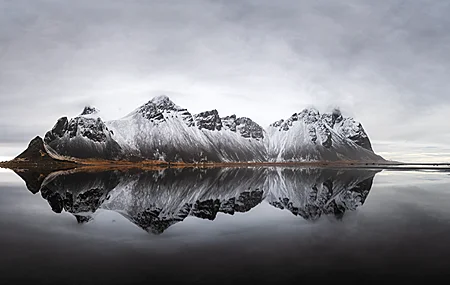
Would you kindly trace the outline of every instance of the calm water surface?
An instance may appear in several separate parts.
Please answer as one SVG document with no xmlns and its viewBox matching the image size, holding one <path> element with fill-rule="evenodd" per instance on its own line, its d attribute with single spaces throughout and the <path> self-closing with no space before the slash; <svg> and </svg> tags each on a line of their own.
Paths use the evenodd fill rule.
<svg viewBox="0 0 450 285">
<path fill-rule="evenodd" d="M 0 171 L 0 284 L 24 282 L 31 284 L 99 284 L 170 283 L 176 281 L 185 284 L 229 284 L 239 282 L 273 284 L 288 281 L 324 281 L 352 283 L 365 283 L 371 280 L 412 280 L 438 278 L 450 273 L 450 171 L 404 171 L 250 168 L 249 169 L 169 170 L 156 172 L 112 171 L 91 173 L 65 172 L 48 173 Z"/>
</svg>

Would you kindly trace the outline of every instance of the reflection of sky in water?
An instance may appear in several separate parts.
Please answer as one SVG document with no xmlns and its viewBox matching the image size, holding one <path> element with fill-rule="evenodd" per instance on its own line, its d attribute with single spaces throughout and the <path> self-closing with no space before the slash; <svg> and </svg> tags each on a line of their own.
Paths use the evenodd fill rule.
<svg viewBox="0 0 450 285">
<path fill-rule="evenodd" d="M 18 144 L 10 143 L 4 144 L 0 143 L 0 161 L 5 161 L 10 160 L 17 156 L 18 155 L 27 148 L 28 144 L 29 143 L 23 144 Z"/>
<path fill-rule="evenodd" d="M 425 188 L 429 184 L 445 184 L 450 183 L 450 172 L 448 171 L 429 170 L 411 171 L 406 171 L 386 170 L 376 175 L 375 180 L 378 184 L 394 186 L 402 185 L 406 184 L 409 185 L 424 185 Z"/>
</svg>

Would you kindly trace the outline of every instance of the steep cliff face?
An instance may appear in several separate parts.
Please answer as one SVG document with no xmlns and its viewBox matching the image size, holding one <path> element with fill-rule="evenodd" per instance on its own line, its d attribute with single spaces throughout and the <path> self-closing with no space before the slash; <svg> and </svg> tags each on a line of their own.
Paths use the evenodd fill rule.
<svg viewBox="0 0 450 285">
<path fill-rule="evenodd" d="M 237 117 L 236 115 L 227 116 L 221 119 L 224 123 L 225 129 L 235 132 L 239 133 L 242 137 L 247 138 L 251 138 L 259 141 L 263 139 L 265 132 L 263 128 L 249 118 L 245 117 Z"/>
<path fill-rule="evenodd" d="M 60 118 L 52 129 L 46 133 L 44 140 L 49 148 L 62 157 L 70 157 L 88 159 L 88 158 L 107 159 L 117 159 L 121 158 L 122 153 L 120 145 L 113 138 L 114 134 L 106 125 L 100 117 L 98 111 L 94 108 L 90 107 L 86 107 L 80 115 L 70 120 L 65 117 Z"/>
<path fill-rule="evenodd" d="M 356 122 L 350 118 L 343 118 L 341 114 L 334 112 L 330 114 L 320 114 L 316 109 L 304 109 L 302 112 L 294 114 L 286 120 L 280 120 L 273 123 L 267 130 L 267 145 L 269 160 L 276 161 L 298 161 L 321 160 L 335 161 L 340 160 L 375 161 L 381 161 L 384 159 L 372 152 L 370 142 L 361 124 Z"/>
<path fill-rule="evenodd" d="M 195 120 L 195 124 L 200 130 L 204 129 L 212 131 L 221 131 L 223 127 L 221 118 L 220 117 L 217 111 L 218 110 L 214 110 L 210 111 L 202 112 L 194 116 Z"/>
<path fill-rule="evenodd" d="M 361 123 L 356 121 L 352 118 L 347 117 L 343 117 L 340 110 L 336 109 L 330 113 L 326 113 L 322 115 L 322 120 L 326 123 L 332 128 L 339 134 L 352 141 L 356 144 L 368 150 L 373 151 L 370 140 Z"/>
</svg>

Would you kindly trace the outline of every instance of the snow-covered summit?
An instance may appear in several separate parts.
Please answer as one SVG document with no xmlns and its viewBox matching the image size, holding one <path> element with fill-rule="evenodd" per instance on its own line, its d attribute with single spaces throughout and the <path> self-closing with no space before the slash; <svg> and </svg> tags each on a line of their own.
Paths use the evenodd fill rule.
<svg viewBox="0 0 450 285">
<path fill-rule="evenodd" d="M 151 102 L 157 105 L 162 104 L 169 104 L 174 105 L 174 104 L 168 96 L 164 94 L 160 94 L 162 95 L 158 95 L 151 99 L 149 102 Z"/>
<path fill-rule="evenodd" d="M 62 157 L 79 158 L 116 159 L 120 158 L 121 148 L 113 138 L 113 132 L 106 126 L 105 122 L 101 119 L 99 110 L 93 107 L 86 106 L 80 115 L 69 120 L 66 116 L 59 119 L 51 130 L 45 134 L 44 141 L 49 148 L 55 153 Z"/>
<path fill-rule="evenodd" d="M 81 114 L 79 115 L 82 116 L 90 115 L 94 114 L 98 114 L 100 111 L 94 107 L 90 106 L 86 106 L 83 110 Z"/>
<path fill-rule="evenodd" d="M 159 96 L 155 97 L 145 104 L 140 107 L 127 117 L 138 115 L 143 117 L 152 122 L 158 123 L 161 122 L 165 122 L 169 117 L 172 118 L 175 116 L 176 118 L 180 117 L 188 126 L 194 126 L 193 116 L 185 109 L 180 107 L 170 100 L 169 96 L 163 95 Z"/>
</svg>

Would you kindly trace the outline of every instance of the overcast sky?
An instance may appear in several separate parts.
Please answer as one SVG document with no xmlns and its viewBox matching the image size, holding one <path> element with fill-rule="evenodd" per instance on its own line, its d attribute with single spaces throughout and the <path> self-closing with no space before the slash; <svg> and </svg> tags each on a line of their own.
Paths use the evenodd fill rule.
<svg viewBox="0 0 450 285">
<path fill-rule="evenodd" d="M 234 113 L 240 116 L 247 116 L 264 126 L 312 105 L 324 112 L 339 106 L 344 114 L 361 121 L 374 145 L 374 150 L 389 159 L 409 161 L 429 160 L 434 161 L 450 160 L 450 16 L 450 0 L 419 0 L 403 1 L 389 0 L 303 1 L 243 0 L 229 1 L 183 0 L 177 1 L 93 0 L 0 0 L 0 156 L 14 156 L 36 135 L 44 135 L 62 115 L 72 117 L 80 113 L 85 105 L 95 105 L 108 119 L 120 118 L 157 95 L 166 94 L 176 103 L 195 113 L 216 108 L 222 116 Z"/>
</svg>

